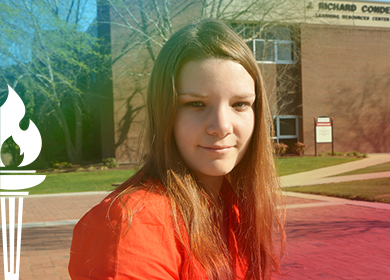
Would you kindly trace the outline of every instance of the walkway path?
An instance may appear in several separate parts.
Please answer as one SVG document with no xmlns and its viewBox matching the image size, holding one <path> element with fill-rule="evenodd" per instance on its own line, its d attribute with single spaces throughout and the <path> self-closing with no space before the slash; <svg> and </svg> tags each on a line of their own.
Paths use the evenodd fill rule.
<svg viewBox="0 0 390 280">
<path fill-rule="evenodd" d="M 286 251 L 282 266 L 286 277 L 281 279 L 293 280 L 352 279 L 390 279 L 390 204 L 359 202 L 349 200 L 288 192 L 284 192 L 287 206 L 287 222 L 286 229 L 288 241 Z M 25 199 L 24 208 L 20 280 L 40 279 L 69 280 L 67 269 L 72 232 L 74 225 L 82 215 L 106 196 L 107 192 L 93 193 L 64 194 L 56 195 L 31 195 Z M 374 164 L 373 157 L 378 158 L 383 156 L 370 155 L 368 160 L 362 160 L 367 164 Z M 319 180 L 321 176 L 312 171 L 310 180 Z M 329 168 L 316 173 L 325 174 L 331 173 Z M 3 266 L 0 264 L 0 279 L 3 279 Z M 285 175 L 282 179 L 286 187 L 288 182 Z M 296 178 L 297 182 L 306 180 L 290 176 L 290 178 Z M 337 170 L 342 170 L 339 164 Z M 3 258 L 0 253 L 0 263 Z"/>
<path fill-rule="evenodd" d="M 384 154 L 369 154 L 368 157 L 360 160 L 323 168 L 310 171 L 304 172 L 283 176 L 281 177 L 281 181 L 282 187 L 287 187 L 333 183 L 349 181 L 370 179 L 379 178 L 390 177 L 390 172 L 384 172 L 354 175 L 345 176 L 329 177 L 333 176 L 351 171 L 388 162 L 390 162 L 390 154 L 382 153 Z"/>
</svg>

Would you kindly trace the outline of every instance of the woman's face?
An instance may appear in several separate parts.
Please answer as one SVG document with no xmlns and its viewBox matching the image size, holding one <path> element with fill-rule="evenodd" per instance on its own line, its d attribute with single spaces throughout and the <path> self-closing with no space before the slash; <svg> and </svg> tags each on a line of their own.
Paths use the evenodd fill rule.
<svg viewBox="0 0 390 280">
<path fill-rule="evenodd" d="M 231 60 L 217 59 L 207 59 L 187 62 L 182 68 L 177 79 L 176 87 L 178 94 L 178 108 L 174 126 L 174 137 L 180 153 L 187 166 L 194 174 L 198 181 L 205 183 L 212 182 L 218 177 L 222 177 L 230 172 L 242 159 L 250 142 L 254 127 L 254 113 L 253 106 L 256 97 L 254 80 L 242 65 Z"/>
</svg>

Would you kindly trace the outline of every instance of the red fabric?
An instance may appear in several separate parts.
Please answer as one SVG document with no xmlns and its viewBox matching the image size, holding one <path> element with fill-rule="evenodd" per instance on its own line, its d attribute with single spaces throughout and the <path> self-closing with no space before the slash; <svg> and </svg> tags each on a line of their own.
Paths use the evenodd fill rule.
<svg viewBox="0 0 390 280">
<path fill-rule="evenodd" d="M 135 206 L 138 211 L 134 216 L 130 227 L 128 226 L 127 211 L 115 197 L 116 193 L 111 194 L 100 203 L 89 211 L 78 223 L 74 229 L 70 256 L 69 271 L 72 280 L 97 279 L 114 279 L 118 280 L 127 279 L 207 279 L 204 272 L 199 263 L 193 260 L 187 253 L 175 234 L 174 228 L 171 216 L 171 210 L 168 198 L 161 194 L 155 193 L 149 193 L 141 190 L 125 198 L 127 207 L 131 208 Z M 237 244 L 234 234 L 234 229 L 239 219 L 236 205 L 228 205 L 229 213 L 229 249 L 234 260 L 236 273 L 242 279 L 244 274 L 237 258 Z M 232 201 L 234 197 L 225 189 L 223 194 L 227 200 Z"/>
</svg>

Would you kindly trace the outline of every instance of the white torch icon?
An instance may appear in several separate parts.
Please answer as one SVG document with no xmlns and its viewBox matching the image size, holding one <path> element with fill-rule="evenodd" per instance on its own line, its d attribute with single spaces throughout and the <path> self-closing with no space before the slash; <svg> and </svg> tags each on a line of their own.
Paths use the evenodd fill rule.
<svg viewBox="0 0 390 280">
<path fill-rule="evenodd" d="M 24 174 L 22 173 L 35 173 L 35 170 L 1 170 L 5 166 L 0 157 L 0 190 L 2 231 L 4 271 L 5 280 L 19 280 L 21 244 L 22 216 L 23 212 L 23 196 L 28 195 L 28 192 L 20 191 L 38 185 L 44 181 L 46 175 Z M 14 141 L 20 148 L 20 154 L 24 154 L 23 160 L 19 167 L 25 166 L 33 162 L 39 155 L 42 145 L 42 140 L 38 129 L 31 119 L 27 130 L 22 130 L 19 125 L 25 114 L 25 107 L 23 102 L 17 93 L 8 85 L 8 96 L 6 101 L 0 108 L 0 148 L 9 137 L 12 137 Z M 18 198 L 17 223 L 17 228 L 16 252 L 15 249 L 15 202 Z M 7 226 L 6 203 L 6 198 L 8 198 L 8 215 L 9 219 L 8 224 L 8 237 L 9 245 L 7 241 Z M 12 174 L 14 173 L 21 173 L 24 175 Z"/>
</svg>

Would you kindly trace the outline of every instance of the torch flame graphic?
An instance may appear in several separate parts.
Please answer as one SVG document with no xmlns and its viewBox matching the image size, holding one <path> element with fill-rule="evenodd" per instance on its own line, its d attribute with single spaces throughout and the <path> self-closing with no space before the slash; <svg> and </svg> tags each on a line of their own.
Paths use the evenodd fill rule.
<svg viewBox="0 0 390 280">
<path fill-rule="evenodd" d="M 42 140 L 38 129 L 34 123 L 30 120 L 28 129 L 24 131 L 20 128 L 19 124 L 25 114 L 25 107 L 23 102 L 17 93 L 9 86 L 8 87 L 9 93 L 6 101 L 0 109 L 0 148 L 6 140 L 11 136 L 15 142 L 20 148 L 20 154 L 24 153 L 24 157 L 22 163 L 18 166 L 25 166 L 33 162 L 38 156 L 41 150 L 42 144 Z M 4 164 L 0 157 L 0 167 L 4 167 Z"/>
<path fill-rule="evenodd" d="M 25 108 L 23 102 L 15 91 L 8 85 L 8 96 L 6 101 L 0 108 L 0 148 L 8 138 L 12 136 L 14 141 L 20 148 L 21 154 L 24 153 L 24 157 L 22 163 L 18 166 L 25 166 L 33 162 L 39 155 L 42 145 L 42 140 L 38 129 L 30 119 L 29 125 L 27 130 L 22 130 L 19 125 L 25 114 Z M 19 280 L 21 241 L 22 219 L 23 207 L 23 195 L 28 195 L 28 192 L 0 192 L 0 204 L 2 229 L 3 251 L 4 270 L 5 280 Z M 0 174 L 0 189 L 11 190 L 17 190 L 26 189 L 38 185 L 45 179 L 46 175 L 12 175 Z M 6 197 L 3 196 L 9 196 L 9 235 L 7 239 L 6 212 Z M 18 206 L 17 213 L 18 215 L 16 229 L 17 227 L 16 253 L 15 249 L 15 201 L 18 197 Z M 23 170 L 10 171 L 0 170 L 0 173 L 35 173 L 35 169 L 27 171 Z M 0 157 L 0 168 L 5 166 Z"/>
</svg>

